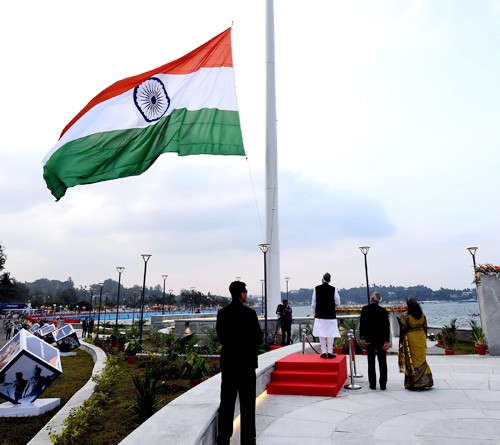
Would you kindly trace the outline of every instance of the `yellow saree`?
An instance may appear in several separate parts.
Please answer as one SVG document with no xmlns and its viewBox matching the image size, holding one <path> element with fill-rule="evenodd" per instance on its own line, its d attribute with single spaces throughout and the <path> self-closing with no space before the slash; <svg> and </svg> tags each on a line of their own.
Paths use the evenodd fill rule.
<svg viewBox="0 0 500 445">
<path fill-rule="evenodd" d="M 404 313 L 398 317 L 398 321 L 400 328 L 399 355 L 399 363 L 400 371 L 405 373 L 404 385 L 406 389 L 415 390 L 419 390 L 432 387 L 433 383 L 432 373 L 430 368 L 426 361 L 426 355 L 427 341 L 426 339 L 427 325 L 426 317 L 423 313 L 420 319 L 416 319 L 412 316 Z"/>
</svg>

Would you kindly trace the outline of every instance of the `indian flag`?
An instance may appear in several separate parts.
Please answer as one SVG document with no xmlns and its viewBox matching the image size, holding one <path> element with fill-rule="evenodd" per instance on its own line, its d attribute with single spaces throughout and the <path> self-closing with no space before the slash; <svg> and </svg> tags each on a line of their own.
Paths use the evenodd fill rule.
<svg viewBox="0 0 500 445">
<path fill-rule="evenodd" d="M 79 112 L 63 130 L 60 139 L 44 159 L 44 179 L 53 196 L 58 200 L 64 195 L 68 187 L 141 174 L 149 168 L 162 153 L 174 152 L 181 156 L 202 154 L 215 155 L 245 155 L 239 119 L 231 50 L 231 27 L 203 45 L 179 59 L 145 73 L 118 81 L 97 95 Z"/>
</svg>

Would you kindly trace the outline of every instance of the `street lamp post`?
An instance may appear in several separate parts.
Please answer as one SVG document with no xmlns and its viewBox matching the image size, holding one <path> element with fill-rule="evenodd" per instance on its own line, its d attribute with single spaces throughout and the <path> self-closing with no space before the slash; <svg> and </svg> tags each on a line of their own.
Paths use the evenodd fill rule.
<svg viewBox="0 0 500 445">
<path fill-rule="evenodd" d="M 133 297 L 133 315 L 132 326 L 134 326 L 135 320 L 135 316 L 136 302 L 137 296 L 134 292 Z"/>
<path fill-rule="evenodd" d="M 166 280 L 168 276 L 169 275 L 163 274 L 162 277 L 164 281 L 163 290 L 162 308 L 162 314 L 163 316 L 165 312 L 164 307 L 165 309 L 165 286 Z"/>
<path fill-rule="evenodd" d="M 171 313 L 171 309 L 172 299 L 173 289 L 169 289 L 169 301 L 168 310 L 169 314 Z"/>
<path fill-rule="evenodd" d="M 144 268 L 143 285 L 141 297 L 140 310 L 141 310 L 140 315 L 139 338 L 139 342 L 142 346 L 143 339 L 142 341 L 143 327 L 143 319 L 144 309 L 145 293 L 146 277 L 147 267 L 147 263 L 152 255 L 150 254 L 141 254 L 142 257 L 144 261 Z"/>
<path fill-rule="evenodd" d="M 261 279 L 261 313 L 263 316 L 264 312 L 264 279 Z"/>
<path fill-rule="evenodd" d="M 475 255 L 478 248 L 479 247 L 468 247 L 467 250 L 471 253 L 473 261 L 474 272 L 474 276 L 475 274 L 476 266 Z"/>
<path fill-rule="evenodd" d="M 290 277 L 285 277 L 286 285 L 286 298 L 288 302 L 288 283 L 290 279 Z"/>
<path fill-rule="evenodd" d="M 264 312 L 265 316 L 264 321 L 264 344 L 267 345 L 268 339 L 268 327 L 267 322 L 268 318 L 267 303 L 267 262 L 266 255 L 271 245 L 267 243 L 262 243 L 264 244 L 259 244 L 259 248 L 260 248 L 264 255 Z"/>
<path fill-rule="evenodd" d="M 192 313 L 194 314 L 195 311 L 194 306 L 194 296 L 196 289 L 196 287 L 191 287 L 191 292 L 192 290 L 191 297 L 191 305 Z"/>
<path fill-rule="evenodd" d="M 92 286 L 90 289 L 90 303 L 89 312 L 89 316 L 91 315 L 91 311 L 93 308 L 94 307 L 93 302 L 93 292 L 94 290 Z"/>
<path fill-rule="evenodd" d="M 102 293 L 104 283 L 98 283 L 98 284 L 100 287 L 99 305 L 98 310 L 98 315 L 97 332 L 96 337 L 100 336 L 99 335 L 100 316 L 101 311 Z"/>
<path fill-rule="evenodd" d="M 359 247 L 360 251 L 362 252 L 364 256 L 365 270 L 366 280 L 367 298 L 367 302 L 369 305 L 370 301 L 370 295 L 369 284 L 368 273 L 367 258 L 367 254 L 370 248 L 370 246 L 361 246 L 363 247 Z"/>
<path fill-rule="evenodd" d="M 118 285 L 117 300 L 116 320 L 115 323 L 115 329 L 118 330 L 119 307 L 120 295 L 121 279 L 121 275 L 125 268 L 126 267 L 117 267 L 116 270 L 118 271 L 119 277 Z"/>
</svg>

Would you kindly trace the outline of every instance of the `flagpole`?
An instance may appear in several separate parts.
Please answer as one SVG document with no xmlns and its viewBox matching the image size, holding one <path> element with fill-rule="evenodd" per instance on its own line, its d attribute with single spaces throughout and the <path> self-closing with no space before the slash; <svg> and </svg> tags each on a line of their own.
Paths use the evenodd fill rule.
<svg viewBox="0 0 500 445">
<path fill-rule="evenodd" d="M 266 201 L 266 242 L 271 246 L 268 253 L 267 270 L 267 281 L 268 302 L 273 314 L 276 307 L 281 302 L 280 285 L 280 254 L 279 231 L 278 190 L 277 151 L 276 106 L 275 71 L 274 19 L 274 0 L 266 0 L 266 187 L 265 191 Z"/>
</svg>

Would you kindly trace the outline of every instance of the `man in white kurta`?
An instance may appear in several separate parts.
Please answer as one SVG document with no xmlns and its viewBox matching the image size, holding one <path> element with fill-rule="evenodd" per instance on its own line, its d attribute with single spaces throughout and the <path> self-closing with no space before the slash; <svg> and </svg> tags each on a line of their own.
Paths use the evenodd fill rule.
<svg viewBox="0 0 500 445">
<path fill-rule="evenodd" d="M 333 353 L 333 343 L 334 337 L 340 337 L 336 316 L 336 306 L 340 306 L 340 297 L 336 288 L 330 285 L 331 277 L 330 273 L 325 273 L 322 280 L 322 284 L 315 287 L 312 297 L 311 310 L 315 318 L 313 328 L 313 336 L 319 337 L 321 348 L 321 358 L 332 358 L 336 356 Z"/>
</svg>

